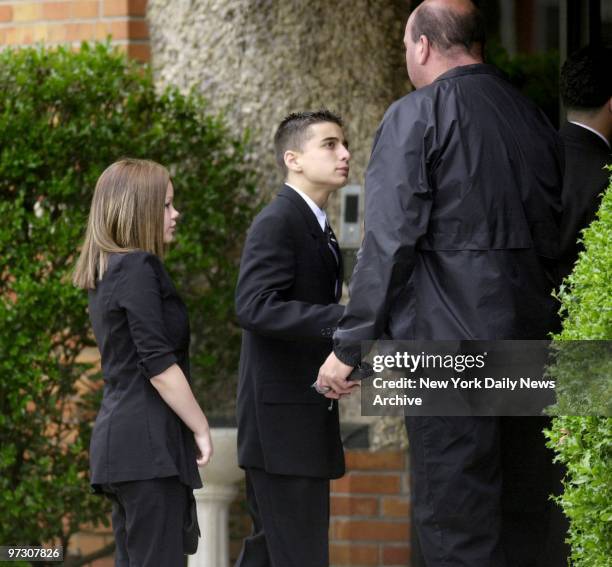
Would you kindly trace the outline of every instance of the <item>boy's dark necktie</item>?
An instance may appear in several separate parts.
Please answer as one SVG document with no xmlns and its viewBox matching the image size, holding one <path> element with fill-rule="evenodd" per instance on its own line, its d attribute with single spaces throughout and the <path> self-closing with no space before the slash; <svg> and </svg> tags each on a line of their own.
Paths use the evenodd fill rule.
<svg viewBox="0 0 612 567">
<path fill-rule="evenodd" d="M 326 220 L 325 227 L 325 234 L 327 239 L 327 243 L 336 261 L 337 271 L 340 267 L 340 257 L 341 251 L 337 240 L 330 226 Z M 340 278 L 338 273 L 336 277 L 335 288 L 335 294 L 336 298 L 339 298 L 339 294 Z"/>
<path fill-rule="evenodd" d="M 336 261 L 338 267 L 340 263 L 340 248 L 336 238 L 329 224 L 326 221 L 325 228 L 325 233 L 327 238 L 327 242 L 329 247 L 332 252 Z"/>
</svg>

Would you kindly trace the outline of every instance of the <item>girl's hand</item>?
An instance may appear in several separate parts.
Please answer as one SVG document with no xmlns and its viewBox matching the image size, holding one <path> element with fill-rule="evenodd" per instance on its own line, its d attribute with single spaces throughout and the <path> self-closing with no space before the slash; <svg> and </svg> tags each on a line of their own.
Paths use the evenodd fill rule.
<svg viewBox="0 0 612 567">
<path fill-rule="evenodd" d="M 194 438 L 197 446 L 198 451 L 198 455 L 196 461 L 198 466 L 200 467 L 204 466 L 209 463 L 213 453 L 213 447 L 211 438 L 210 434 L 210 430 L 207 429 L 205 433 L 197 435 L 194 434 Z"/>
</svg>

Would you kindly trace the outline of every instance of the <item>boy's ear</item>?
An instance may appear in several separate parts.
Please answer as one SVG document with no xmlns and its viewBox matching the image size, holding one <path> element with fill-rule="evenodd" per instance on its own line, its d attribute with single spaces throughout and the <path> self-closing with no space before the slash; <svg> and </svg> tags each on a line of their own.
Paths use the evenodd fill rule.
<svg viewBox="0 0 612 567">
<path fill-rule="evenodd" d="M 289 171 L 292 171 L 298 173 L 302 172 L 302 168 L 299 162 L 299 153 L 291 150 L 287 150 L 284 155 L 284 161 L 285 165 Z"/>
</svg>

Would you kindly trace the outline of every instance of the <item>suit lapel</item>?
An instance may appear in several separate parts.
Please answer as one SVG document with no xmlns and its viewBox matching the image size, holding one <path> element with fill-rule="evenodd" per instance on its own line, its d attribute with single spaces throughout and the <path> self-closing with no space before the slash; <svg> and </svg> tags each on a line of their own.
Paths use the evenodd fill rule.
<svg viewBox="0 0 612 567">
<path fill-rule="evenodd" d="M 335 298 L 335 284 L 338 273 L 341 274 L 342 260 L 340 254 L 340 266 L 337 265 L 333 254 L 328 245 L 326 236 L 321 227 L 315 214 L 301 196 L 289 186 L 284 185 L 278 194 L 278 197 L 287 198 L 297 207 L 308 228 L 309 233 L 316 242 L 316 246 L 322 261 L 330 275 L 330 283 L 332 290 L 332 294 Z"/>
</svg>

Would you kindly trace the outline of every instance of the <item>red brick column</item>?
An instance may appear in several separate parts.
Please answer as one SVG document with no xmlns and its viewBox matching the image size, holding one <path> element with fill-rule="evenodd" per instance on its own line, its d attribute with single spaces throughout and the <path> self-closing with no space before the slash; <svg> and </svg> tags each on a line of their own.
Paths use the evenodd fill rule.
<svg viewBox="0 0 612 567">
<path fill-rule="evenodd" d="M 36 1 L 20 0 L 12 1 L 0 0 L 0 46 L 22 46 L 40 43 L 46 45 L 68 44 L 77 47 L 81 41 L 103 40 L 111 36 L 112 42 L 133 57 L 142 61 L 148 61 L 150 57 L 149 34 L 145 18 L 146 12 L 147 0 L 40 0 Z"/>
<path fill-rule="evenodd" d="M 409 485 L 406 453 L 402 451 L 382 452 L 373 453 L 365 450 L 346 450 L 347 474 L 341 479 L 331 482 L 330 562 L 333 567 L 362 567 L 383 566 L 408 567 L 410 563 Z"/>
</svg>

